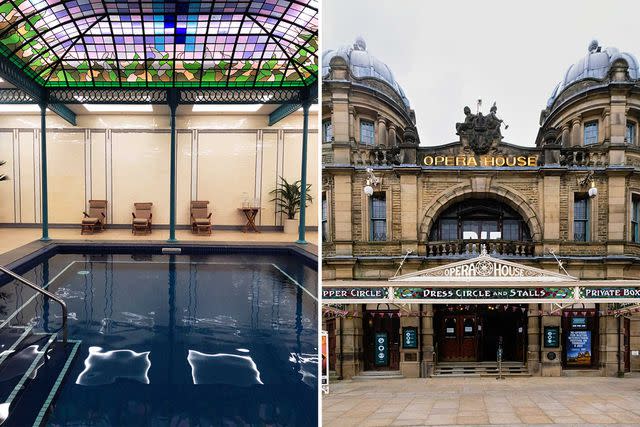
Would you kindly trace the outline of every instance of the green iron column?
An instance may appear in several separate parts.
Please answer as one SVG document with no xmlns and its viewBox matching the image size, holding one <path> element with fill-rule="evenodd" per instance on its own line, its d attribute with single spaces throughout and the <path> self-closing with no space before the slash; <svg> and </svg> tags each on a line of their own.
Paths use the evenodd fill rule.
<svg viewBox="0 0 640 427">
<path fill-rule="evenodd" d="M 305 222 L 306 200 L 307 196 L 306 192 L 307 182 L 307 153 L 308 131 L 308 122 L 310 102 L 306 99 L 303 103 L 303 129 L 302 152 L 301 181 L 300 213 L 299 233 L 299 237 L 296 243 L 301 244 L 307 244 L 305 237 Z"/>
<path fill-rule="evenodd" d="M 168 242 L 176 242 L 177 240 L 175 236 L 176 214 L 176 134 L 176 111 L 178 104 L 177 93 L 175 89 L 168 92 L 168 99 L 170 111 L 170 154 L 171 158 L 170 163 L 170 220 L 169 237 Z"/>
<path fill-rule="evenodd" d="M 46 116 L 47 102 L 43 101 L 39 104 L 41 112 L 41 192 L 42 226 L 42 241 L 46 241 L 50 240 L 48 232 L 48 199 L 47 160 L 46 137 Z"/>
</svg>

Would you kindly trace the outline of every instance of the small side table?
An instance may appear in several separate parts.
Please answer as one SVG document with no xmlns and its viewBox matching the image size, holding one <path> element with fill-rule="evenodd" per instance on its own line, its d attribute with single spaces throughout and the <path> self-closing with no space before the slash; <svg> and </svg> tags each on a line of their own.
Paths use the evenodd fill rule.
<svg viewBox="0 0 640 427">
<path fill-rule="evenodd" d="M 243 232 L 247 232 L 249 229 L 257 233 L 260 233 L 255 224 L 255 219 L 261 207 L 243 207 L 238 210 L 242 211 L 247 219 L 247 222 L 244 227 Z"/>
</svg>

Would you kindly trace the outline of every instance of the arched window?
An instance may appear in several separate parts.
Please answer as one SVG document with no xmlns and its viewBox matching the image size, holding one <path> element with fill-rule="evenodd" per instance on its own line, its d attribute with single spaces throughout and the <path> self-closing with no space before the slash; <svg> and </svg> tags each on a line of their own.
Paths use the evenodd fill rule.
<svg viewBox="0 0 640 427">
<path fill-rule="evenodd" d="M 531 241 L 531 236 L 528 226 L 519 213 L 507 205 L 494 200 L 482 199 L 468 199 L 451 206 L 442 213 L 435 222 L 430 233 L 430 241 L 473 240 L 484 240 Z"/>
</svg>

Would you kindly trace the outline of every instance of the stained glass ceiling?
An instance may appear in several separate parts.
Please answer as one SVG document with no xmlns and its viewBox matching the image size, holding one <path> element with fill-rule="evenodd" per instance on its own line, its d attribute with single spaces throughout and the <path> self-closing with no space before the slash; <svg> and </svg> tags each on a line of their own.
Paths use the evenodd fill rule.
<svg viewBox="0 0 640 427">
<path fill-rule="evenodd" d="M 0 0 L 0 52 L 42 86 L 50 88 L 109 87 L 216 87 L 287 88 L 305 87 L 317 82 L 318 63 L 317 46 L 318 35 L 317 0 L 186 1 L 132 0 Z"/>
</svg>

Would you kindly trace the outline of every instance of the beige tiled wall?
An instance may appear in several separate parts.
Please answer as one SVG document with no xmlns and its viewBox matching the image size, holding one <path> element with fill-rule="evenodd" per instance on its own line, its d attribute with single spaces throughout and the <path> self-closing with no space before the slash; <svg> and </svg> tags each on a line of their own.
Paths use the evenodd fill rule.
<svg viewBox="0 0 640 427">
<path fill-rule="evenodd" d="M 88 199 L 107 199 L 110 203 L 108 223 L 129 224 L 134 201 L 153 201 L 154 224 L 169 223 L 169 145 L 168 119 L 160 115 L 116 116 L 78 115 L 78 127 L 72 127 L 53 115 L 49 115 L 47 139 L 49 188 L 49 219 L 51 223 L 78 224 Z M 242 225 L 247 221 L 238 210 L 244 199 L 259 199 L 262 210 L 256 223 L 267 226 L 281 225 L 281 215 L 275 213 L 275 205 L 269 192 L 275 188 L 277 176 L 282 175 L 289 181 L 300 180 L 302 128 L 302 115 L 294 114 L 272 127 L 267 126 L 268 116 L 200 115 L 179 115 L 177 119 L 177 224 L 189 224 L 189 201 L 197 199 L 210 200 L 214 225 Z M 39 117 L 35 115 L 0 115 L 0 159 L 8 161 L 0 172 L 11 175 L 11 181 L 0 183 L 0 223 L 36 223 L 40 221 L 40 152 Z M 317 226 L 317 142 L 316 119 L 312 116 L 310 120 L 307 179 L 312 185 L 313 204 L 307 208 L 307 225 Z"/>
</svg>

